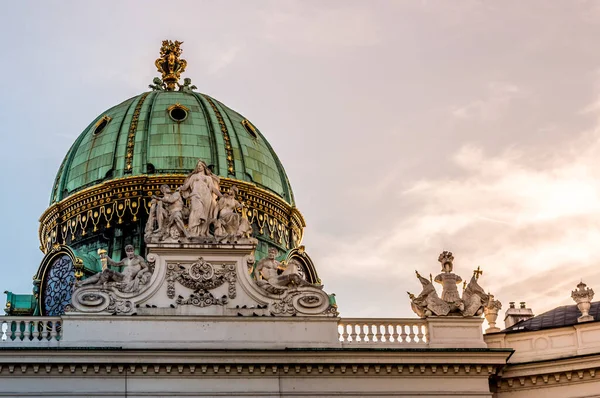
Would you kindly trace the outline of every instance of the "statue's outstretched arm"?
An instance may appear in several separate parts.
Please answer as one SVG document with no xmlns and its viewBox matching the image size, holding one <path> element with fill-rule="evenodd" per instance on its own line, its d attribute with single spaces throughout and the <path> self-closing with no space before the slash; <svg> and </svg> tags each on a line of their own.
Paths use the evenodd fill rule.
<svg viewBox="0 0 600 398">
<path fill-rule="evenodd" d="M 119 267 L 124 265 L 124 261 L 122 260 L 118 262 L 116 262 L 108 256 L 106 256 L 107 263 L 108 265 L 113 266 Z"/>
</svg>

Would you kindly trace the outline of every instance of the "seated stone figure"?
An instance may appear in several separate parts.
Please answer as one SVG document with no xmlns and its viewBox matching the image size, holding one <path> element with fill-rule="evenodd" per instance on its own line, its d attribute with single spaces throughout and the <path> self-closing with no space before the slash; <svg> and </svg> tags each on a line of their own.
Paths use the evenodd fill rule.
<svg viewBox="0 0 600 398">
<path fill-rule="evenodd" d="M 101 255 L 103 259 L 106 259 L 108 264 L 112 266 L 125 266 L 122 272 L 114 271 L 108 268 L 76 284 L 76 288 L 80 288 L 84 286 L 93 286 L 105 289 L 109 288 L 109 283 L 120 291 L 128 293 L 139 291 L 142 285 L 147 284 L 152 274 L 144 258 L 135 254 L 133 245 L 126 245 L 125 250 L 127 257 L 119 262 L 116 262 L 104 254 Z"/>
<path fill-rule="evenodd" d="M 256 281 L 260 286 L 269 292 L 279 294 L 286 289 L 296 286 L 311 286 L 319 288 L 323 286 L 313 285 L 304 279 L 300 274 L 298 266 L 295 262 L 291 261 L 285 269 L 280 262 L 275 259 L 278 252 L 276 248 L 269 248 L 267 257 L 259 261 L 255 270 L 263 279 Z M 280 274 L 277 270 L 284 271 Z"/>
</svg>

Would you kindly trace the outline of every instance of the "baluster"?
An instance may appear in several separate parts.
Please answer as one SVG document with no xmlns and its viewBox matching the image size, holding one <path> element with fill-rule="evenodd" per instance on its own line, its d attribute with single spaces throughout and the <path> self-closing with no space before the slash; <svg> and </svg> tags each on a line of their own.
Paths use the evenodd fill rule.
<svg viewBox="0 0 600 398">
<path fill-rule="evenodd" d="M 348 342 L 349 335 L 348 330 L 348 325 L 344 324 L 342 324 L 342 341 L 344 342 Z"/>
<path fill-rule="evenodd" d="M 7 325 L 8 324 L 4 321 L 0 319 L 0 343 L 6 340 L 7 339 L 5 333 L 5 325 Z"/>
<path fill-rule="evenodd" d="M 383 325 L 379 323 L 377 323 L 374 325 L 375 331 L 375 340 L 379 343 L 383 342 L 382 341 L 382 337 L 381 328 Z"/>
<path fill-rule="evenodd" d="M 406 343 L 407 341 L 406 325 L 401 324 L 399 326 L 401 330 L 401 341 L 402 343 Z"/>
<path fill-rule="evenodd" d="M 62 320 L 58 320 L 56 321 L 57 325 L 56 327 L 57 333 L 57 340 L 60 340 L 62 338 L 62 334 L 63 330 L 62 329 Z"/>
<path fill-rule="evenodd" d="M 10 341 L 14 339 L 13 336 L 13 330 L 12 332 L 13 322 L 15 321 L 9 321 L 5 324 L 7 325 L 6 332 L 6 341 Z"/>
<path fill-rule="evenodd" d="M 357 341 L 357 336 L 356 329 L 357 325 L 353 324 L 351 324 L 350 327 L 350 341 L 355 342 Z"/>
<path fill-rule="evenodd" d="M 356 324 L 355 327 L 357 328 L 358 332 L 357 337 L 357 341 L 364 342 L 366 341 L 366 337 L 365 326 L 362 324 Z"/>
<path fill-rule="evenodd" d="M 14 339 L 18 340 L 22 340 L 22 329 L 23 323 L 22 321 L 18 321 L 14 323 L 15 328 L 14 333 Z"/>
<path fill-rule="evenodd" d="M 373 340 L 372 325 L 364 324 L 362 324 L 361 329 L 363 332 L 363 341 L 366 342 L 372 342 Z"/>
<path fill-rule="evenodd" d="M 414 325 L 410 325 L 408 326 L 409 330 L 409 334 L 410 342 L 413 343 L 415 342 L 415 336 L 414 329 Z"/>
<path fill-rule="evenodd" d="M 40 328 L 41 321 L 34 321 L 33 325 L 32 336 L 32 340 L 39 340 Z"/>
<path fill-rule="evenodd" d="M 50 340 L 57 340 L 57 334 L 58 336 L 57 330 L 57 326 L 58 322 L 57 321 L 54 321 L 50 322 L 51 327 L 50 332 Z"/>
<path fill-rule="evenodd" d="M 401 343 L 400 336 L 398 332 L 398 324 L 392 324 L 391 327 L 392 333 L 391 335 L 395 343 Z"/>
<path fill-rule="evenodd" d="M 385 341 L 385 342 L 390 343 L 391 341 L 391 335 L 390 331 L 391 325 L 387 324 L 384 324 L 382 325 L 383 329 L 383 337 Z"/>
<path fill-rule="evenodd" d="M 424 341 L 428 343 L 429 343 L 429 331 L 428 326 L 429 325 L 426 324 L 422 325 L 422 326 L 424 337 Z"/>
<path fill-rule="evenodd" d="M 48 321 L 40 321 L 40 339 L 43 340 L 48 340 L 49 338 Z"/>
<path fill-rule="evenodd" d="M 31 321 L 25 321 L 23 322 L 24 326 L 23 335 L 23 340 L 30 340 L 32 323 Z"/>
<path fill-rule="evenodd" d="M 415 326 L 417 333 L 416 335 L 419 343 L 422 343 L 423 341 L 423 336 L 422 329 L 421 325 L 417 324 Z"/>
</svg>

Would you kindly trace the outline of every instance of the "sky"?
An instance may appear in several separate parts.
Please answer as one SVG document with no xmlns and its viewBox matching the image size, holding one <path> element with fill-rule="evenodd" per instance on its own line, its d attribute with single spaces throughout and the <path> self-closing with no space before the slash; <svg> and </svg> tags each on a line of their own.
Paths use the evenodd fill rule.
<svg viewBox="0 0 600 398">
<path fill-rule="evenodd" d="M 413 317 L 406 291 L 421 292 L 414 272 L 439 274 L 438 254 L 449 249 L 455 254 L 455 272 L 467 279 L 479 265 L 484 272 L 479 282 L 508 308 L 509 301 L 525 301 L 536 315 L 560 305 L 574 304 L 569 295 L 580 280 L 600 290 L 600 268 L 596 256 L 600 233 L 600 2 L 571 0 L 443 1 L 347 1 L 121 1 L 1 1 L 0 36 L 6 38 L 0 64 L 2 83 L 0 94 L 0 182 L 5 189 L 0 198 L 1 233 L 0 292 L 31 293 L 31 281 L 42 257 L 38 240 L 39 217 L 47 207 L 52 184 L 62 158 L 81 131 L 106 109 L 146 90 L 156 73 L 154 63 L 163 39 L 181 40 L 188 65 L 185 74 L 197 87 L 249 118 L 268 139 L 286 168 L 299 208 L 307 222 L 304 243 L 328 292 L 335 292 L 342 317 Z"/>
</svg>

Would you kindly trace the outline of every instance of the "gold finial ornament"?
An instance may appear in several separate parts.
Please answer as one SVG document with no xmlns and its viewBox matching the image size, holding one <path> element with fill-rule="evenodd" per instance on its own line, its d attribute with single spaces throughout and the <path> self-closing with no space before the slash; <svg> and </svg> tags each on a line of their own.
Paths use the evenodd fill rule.
<svg viewBox="0 0 600 398">
<path fill-rule="evenodd" d="M 168 91 L 174 91 L 177 86 L 178 88 L 178 82 L 180 78 L 180 74 L 185 71 L 187 65 L 187 61 L 179 58 L 182 52 L 180 45 L 184 43 L 179 41 L 163 40 L 160 52 L 160 58 L 156 59 L 155 64 L 158 70 L 162 75 L 162 79 Z"/>
<path fill-rule="evenodd" d="M 477 279 L 483 274 L 483 272 L 480 268 L 480 266 L 477 266 L 479 267 L 475 270 L 473 272 L 474 277 Z"/>
</svg>

